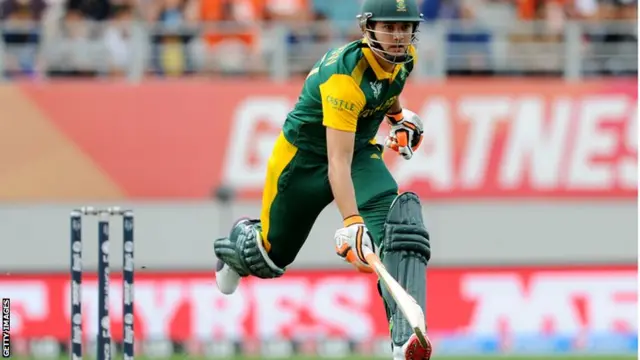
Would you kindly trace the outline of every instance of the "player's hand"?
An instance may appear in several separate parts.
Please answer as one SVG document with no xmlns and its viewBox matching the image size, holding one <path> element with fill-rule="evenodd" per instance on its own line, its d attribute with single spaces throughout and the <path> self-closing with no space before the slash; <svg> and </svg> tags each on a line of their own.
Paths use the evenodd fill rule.
<svg viewBox="0 0 640 360">
<path fill-rule="evenodd" d="M 372 274 L 373 270 L 366 261 L 364 249 L 365 247 L 375 253 L 374 245 L 371 234 L 366 227 L 362 218 L 357 215 L 353 215 L 344 219 L 344 227 L 336 231 L 335 236 L 336 248 L 336 252 L 343 260 L 348 262 L 355 266 L 358 271 Z"/>
<path fill-rule="evenodd" d="M 391 126 L 390 133 L 385 142 L 385 146 L 397 152 L 407 160 L 411 159 L 415 151 L 417 150 L 421 143 L 423 138 L 423 122 L 417 114 L 407 109 L 403 109 L 402 113 L 397 115 L 387 116 L 387 118 Z"/>
</svg>

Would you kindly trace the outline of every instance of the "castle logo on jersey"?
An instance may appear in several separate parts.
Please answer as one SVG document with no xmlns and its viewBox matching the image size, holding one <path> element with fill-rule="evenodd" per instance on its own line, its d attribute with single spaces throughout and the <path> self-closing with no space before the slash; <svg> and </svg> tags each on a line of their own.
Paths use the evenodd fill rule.
<svg viewBox="0 0 640 360">
<path fill-rule="evenodd" d="M 405 0 L 396 0 L 396 11 L 401 12 L 406 12 L 407 10 Z"/>
<path fill-rule="evenodd" d="M 373 92 L 373 94 L 376 99 L 379 98 L 379 97 L 381 93 L 382 83 L 375 81 L 369 82 Z"/>
<path fill-rule="evenodd" d="M 355 104 L 351 102 L 341 99 L 336 98 L 330 95 L 329 94 L 326 98 L 327 102 L 331 104 L 334 109 L 339 110 L 345 110 L 350 112 L 354 112 L 355 110 Z"/>
</svg>

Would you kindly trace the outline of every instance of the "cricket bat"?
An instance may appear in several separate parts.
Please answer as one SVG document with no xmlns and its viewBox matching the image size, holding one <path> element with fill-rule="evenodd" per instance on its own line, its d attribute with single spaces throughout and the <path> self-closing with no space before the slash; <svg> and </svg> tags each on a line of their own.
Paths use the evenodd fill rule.
<svg viewBox="0 0 640 360">
<path fill-rule="evenodd" d="M 421 307 L 419 306 L 414 298 L 406 292 L 404 288 L 391 276 L 382 263 L 379 257 L 367 247 L 363 247 L 365 257 L 368 263 L 374 270 L 380 280 L 390 293 L 403 314 L 409 323 L 422 346 L 426 348 L 428 345 L 426 335 L 426 328 L 425 317 Z"/>
</svg>

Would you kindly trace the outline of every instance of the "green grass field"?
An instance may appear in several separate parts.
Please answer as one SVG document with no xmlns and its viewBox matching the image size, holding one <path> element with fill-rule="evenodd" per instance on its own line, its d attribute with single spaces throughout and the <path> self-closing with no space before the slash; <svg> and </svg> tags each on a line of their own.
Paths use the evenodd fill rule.
<svg viewBox="0 0 640 360">
<path fill-rule="evenodd" d="M 443 356 L 433 355 L 432 360 L 467 360 L 471 359 L 486 360 L 628 360 L 637 359 L 637 356 L 605 356 L 601 355 L 595 356 L 586 355 L 574 356 L 511 356 L 507 355 L 501 356 Z M 260 359 L 283 360 L 317 360 L 321 357 L 304 357 L 298 356 L 282 358 L 272 357 L 259 357 L 237 357 L 223 358 L 229 360 L 247 360 Z M 224 359 L 220 358 L 192 357 L 186 355 L 182 356 L 173 356 L 166 358 L 153 358 L 137 356 L 135 360 L 203 360 Z M 390 360 L 386 358 L 373 357 L 346 357 L 344 358 L 335 358 L 333 359 L 354 360 Z M 11 359 L 20 360 L 37 360 L 46 358 L 24 357 L 11 357 Z M 67 356 L 55 360 L 68 360 Z M 114 360 L 121 360 L 121 357 L 114 357 Z"/>
<path fill-rule="evenodd" d="M 523 356 L 438 356 L 436 355 L 431 358 L 434 360 L 442 359 L 443 360 L 467 360 L 471 359 L 486 360 L 628 360 L 637 359 L 637 357 L 613 356 L 564 356 L 566 357 L 546 356 L 529 357 Z M 335 358 L 333 359 L 354 360 L 390 360 L 387 358 L 373 357 L 348 357 L 346 358 Z M 322 359 L 319 357 L 297 357 L 285 358 L 267 358 L 265 359 L 278 360 L 315 360 Z M 204 360 L 206 358 L 196 359 L 185 357 L 173 357 L 168 360 L 182 360 L 186 359 L 193 360 Z M 239 357 L 235 358 L 228 358 L 231 360 L 242 360 L 257 359 L 260 357 Z M 152 360 L 150 359 L 139 359 L 142 360 Z M 205 360 L 210 360 L 210 358 Z"/>
</svg>

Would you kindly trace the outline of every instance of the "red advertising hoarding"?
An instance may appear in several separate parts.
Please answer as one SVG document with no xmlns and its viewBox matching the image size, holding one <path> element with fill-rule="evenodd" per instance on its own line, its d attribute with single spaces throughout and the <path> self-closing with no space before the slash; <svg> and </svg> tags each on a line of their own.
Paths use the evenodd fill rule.
<svg viewBox="0 0 640 360">
<path fill-rule="evenodd" d="M 241 339 L 245 341 L 274 338 L 309 337 L 335 337 L 364 340 L 388 336 L 388 326 L 376 288 L 374 276 L 342 271 L 291 271 L 281 278 L 269 280 L 247 279 L 233 296 L 226 296 L 217 291 L 210 272 L 166 273 L 140 273 L 136 275 L 135 292 L 135 335 L 140 340 L 171 340 L 175 341 L 224 339 Z M 462 334 L 472 335 L 529 334 L 637 333 L 637 270 L 631 266 L 601 267 L 466 269 L 433 269 L 428 272 L 427 319 L 432 336 Z M 0 295 L 11 298 L 11 322 L 13 339 L 52 337 L 65 342 L 70 337 L 69 302 L 69 279 L 67 275 L 35 274 L 4 276 L 0 281 Z M 95 339 L 97 308 L 96 277 L 85 278 L 83 293 L 85 336 Z M 113 337 L 121 340 L 121 282 L 114 278 L 110 297 Z"/>
<path fill-rule="evenodd" d="M 118 83 L 74 83 L 26 84 L 1 88 L 7 106 L 0 106 L 0 125 L 12 130 L 0 133 L 0 158 L 8 171 L 0 172 L 0 199 L 158 199 L 201 199 L 209 197 L 213 188 L 224 182 L 236 187 L 245 198 L 260 199 L 267 159 L 280 127 L 298 96 L 301 83 L 276 84 L 265 81 L 189 81 L 149 82 L 134 86 Z M 424 199 L 467 200 L 481 198 L 637 198 L 637 81 L 579 81 L 494 80 L 449 81 L 441 84 L 408 84 L 401 99 L 404 106 L 418 113 L 425 122 L 425 140 L 414 158 L 407 162 L 389 151 L 384 157 L 401 188 L 417 192 Z M 57 178 L 48 177 L 52 170 L 48 164 L 56 164 Z M 31 179 L 49 179 L 46 187 Z"/>
</svg>

